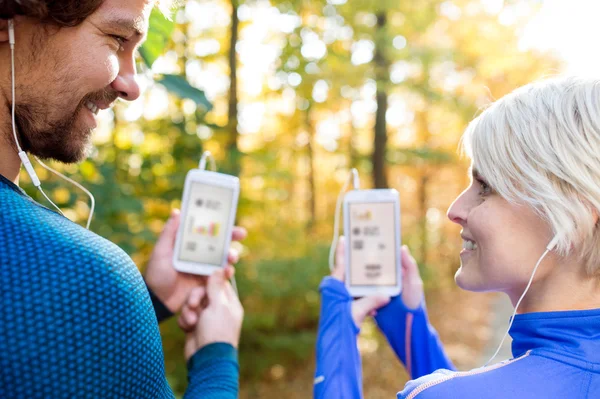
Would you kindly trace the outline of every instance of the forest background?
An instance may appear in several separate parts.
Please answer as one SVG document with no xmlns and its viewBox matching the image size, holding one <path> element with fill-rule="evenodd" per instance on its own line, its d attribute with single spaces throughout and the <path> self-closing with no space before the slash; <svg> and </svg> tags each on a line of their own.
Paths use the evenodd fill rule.
<svg viewBox="0 0 600 399">
<path fill-rule="evenodd" d="M 142 270 L 171 209 L 179 207 L 185 174 L 196 166 L 203 150 L 212 151 L 221 171 L 241 177 L 241 196 L 237 222 L 249 230 L 237 271 L 238 287 L 246 312 L 240 349 L 242 398 L 269 397 L 310 398 L 319 306 L 318 283 L 328 272 L 327 258 L 331 239 L 336 198 L 352 167 L 358 168 L 363 188 L 395 187 L 401 194 L 402 240 L 416 257 L 424 277 L 431 317 L 455 362 L 462 367 L 477 366 L 482 349 L 490 338 L 491 296 L 465 293 L 454 288 L 452 277 L 459 264 L 460 230 L 444 217 L 447 207 L 469 182 L 467 161 L 459 156 L 458 145 L 465 126 L 491 101 L 532 80 L 560 72 L 563 66 L 557 57 L 522 45 L 522 31 L 540 8 L 540 2 L 531 0 L 426 0 L 412 1 L 366 0 L 186 0 L 169 21 L 157 12 L 152 15 L 150 36 L 138 59 L 143 96 L 132 104 L 121 103 L 104 115 L 94 138 L 94 153 L 80 165 L 53 165 L 89 188 L 98 202 L 91 229 L 125 249 Z M 365 361 L 365 398 L 392 398 L 406 380 L 406 374 L 372 324 L 365 325 L 358 342 Z M 168 378 L 179 396 L 186 387 L 186 366 L 182 356 L 183 336 L 173 319 L 161 326 Z M 83 224 L 89 211 L 86 197 L 40 170 L 54 199 L 69 217 Z"/>
</svg>

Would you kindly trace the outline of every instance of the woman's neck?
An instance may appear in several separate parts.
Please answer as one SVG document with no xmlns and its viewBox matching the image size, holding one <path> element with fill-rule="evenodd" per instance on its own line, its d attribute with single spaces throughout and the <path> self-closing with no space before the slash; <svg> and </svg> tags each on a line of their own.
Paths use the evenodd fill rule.
<svg viewBox="0 0 600 399">
<path fill-rule="evenodd" d="M 556 263 L 552 270 L 542 270 L 544 265 L 540 265 L 540 277 L 535 279 L 516 312 L 518 313 L 544 312 L 553 311 L 582 310 L 600 308 L 600 278 L 596 276 L 589 276 L 580 262 L 566 260 Z M 524 286 L 519 292 L 508 293 L 512 303 L 515 307 L 525 288 Z"/>
</svg>

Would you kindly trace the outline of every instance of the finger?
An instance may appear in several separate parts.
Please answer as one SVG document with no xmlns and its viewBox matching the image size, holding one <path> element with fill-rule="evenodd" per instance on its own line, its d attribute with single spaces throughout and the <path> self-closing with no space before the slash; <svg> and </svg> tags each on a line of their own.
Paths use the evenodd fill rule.
<svg viewBox="0 0 600 399">
<path fill-rule="evenodd" d="M 193 309 L 198 309 L 204 296 L 206 295 L 206 287 L 202 286 L 200 286 L 192 289 L 188 298 L 186 305 Z"/>
<path fill-rule="evenodd" d="M 208 278 L 207 287 L 207 294 L 209 298 L 209 302 L 211 302 L 215 299 L 220 295 L 227 280 L 225 276 L 227 270 L 230 274 L 228 266 L 224 268 L 217 270 Z"/>
<path fill-rule="evenodd" d="M 420 280 L 420 275 L 419 271 L 418 266 L 414 258 L 412 257 L 408 248 L 405 244 L 401 249 L 401 253 L 402 267 L 404 276 L 408 279 L 419 278 Z"/>
<path fill-rule="evenodd" d="M 181 329 L 186 332 L 194 329 L 198 321 L 198 312 L 192 309 L 186 305 L 183 306 L 180 316 L 178 320 L 178 324 Z"/>
<path fill-rule="evenodd" d="M 231 304 L 231 302 L 239 302 L 239 299 L 231 283 L 227 282 L 224 287 L 224 291 L 226 295 Z"/>
<path fill-rule="evenodd" d="M 365 317 L 372 312 L 380 308 L 390 302 L 390 298 L 385 296 L 370 296 L 368 297 L 364 297 L 353 302 L 352 305 L 352 316 L 357 326 L 360 326 Z"/>
<path fill-rule="evenodd" d="M 228 259 L 228 263 L 231 265 L 237 264 L 239 260 L 239 251 L 234 248 L 232 248 L 229 250 Z"/>
<path fill-rule="evenodd" d="M 168 238 L 172 242 L 174 246 L 176 237 L 180 222 L 180 213 L 179 209 L 172 209 L 170 217 L 167 222 L 159 239 L 163 237 Z"/>
<path fill-rule="evenodd" d="M 232 232 L 232 240 L 235 241 L 240 241 L 246 238 L 247 236 L 247 231 L 245 228 L 238 226 L 234 226 Z"/>
<path fill-rule="evenodd" d="M 341 236 L 338 241 L 336 251 L 336 256 L 334 269 L 331 275 L 335 278 L 341 281 L 344 281 L 345 275 L 345 249 L 346 241 L 344 236 Z"/>
<path fill-rule="evenodd" d="M 223 279 L 226 281 L 230 280 L 231 278 L 235 273 L 235 268 L 231 264 L 227 264 L 226 266 L 222 268 L 223 275 Z"/>
</svg>

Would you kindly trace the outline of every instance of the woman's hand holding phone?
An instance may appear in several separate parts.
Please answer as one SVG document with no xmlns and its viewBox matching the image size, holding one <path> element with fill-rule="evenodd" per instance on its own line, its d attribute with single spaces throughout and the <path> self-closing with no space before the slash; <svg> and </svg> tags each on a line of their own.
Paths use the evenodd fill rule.
<svg viewBox="0 0 600 399">
<path fill-rule="evenodd" d="M 390 297 L 379 295 L 374 295 L 361 298 L 353 301 L 351 306 L 352 318 L 357 328 L 360 328 L 363 321 L 369 315 L 373 316 L 378 309 L 385 305 L 390 301 Z M 336 258 L 334 270 L 332 272 L 331 276 L 339 281 L 344 282 L 345 278 L 346 265 L 345 264 L 345 249 L 346 241 L 344 236 L 341 236 L 338 242 L 336 250 Z"/>
<path fill-rule="evenodd" d="M 423 282 L 418 267 L 407 246 L 402 246 L 401 250 L 402 262 L 402 292 L 401 297 L 404 304 L 407 308 L 412 309 L 418 308 L 424 297 Z M 352 304 L 352 317 L 357 327 L 360 327 L 367 315 L 374 316 L 379 308 L 383 307 L 389 302 L 389 298 L 384 296 L 370 296 L 355 300 Z M 345 279 L 345 248 L 346 242 L 345 237 L 341 236 L 336 249 L 336 262 L 331 276 L 344 283 Z"/>
</svg>

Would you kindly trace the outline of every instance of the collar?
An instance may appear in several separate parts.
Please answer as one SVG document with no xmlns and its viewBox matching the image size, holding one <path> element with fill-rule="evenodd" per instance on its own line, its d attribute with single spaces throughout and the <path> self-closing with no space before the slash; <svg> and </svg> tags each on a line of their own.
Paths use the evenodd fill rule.
<svg viewBox="0 0 600 399">
<path fill-rule="evenodd" d="M 2 175 L 0 173 L 0 187 L 5 186 L 9 189 L 18 193 L 22 195 L 27 196 L 27 195 L 24 190 L 19 187 Z"/>
<path fill-rule="evenodd" d="M 588 365 L 592 363 L 600 364 L 600 309 L 587 310 L 531 313 L 517 315 L 510 330 L 510 334 L 513 339 L 512 352 L 515 358 L 520 356 L 529 350 L 534 354 L 541 354 L 571 363 L 578 363 L 578 365 Z"/>
</svg>

